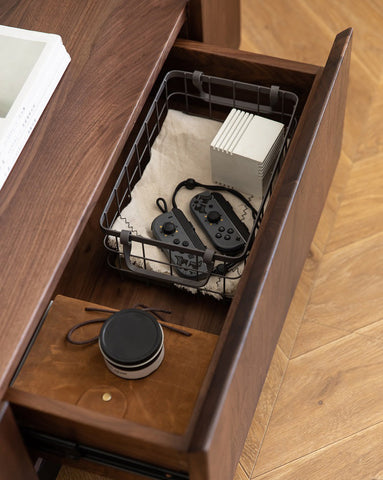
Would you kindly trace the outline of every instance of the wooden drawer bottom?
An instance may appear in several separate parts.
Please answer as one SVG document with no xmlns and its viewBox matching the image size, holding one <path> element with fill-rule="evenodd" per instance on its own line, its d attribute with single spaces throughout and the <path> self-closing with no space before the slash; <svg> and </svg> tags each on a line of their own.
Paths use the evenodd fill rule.
<svg viewBox="0 0 383 480">
<path fill-rule="evenodd" d="M 57 296 L 50 308 L 38 336 L 32 346 L 20 372 L 13 384 L 13 388 L 36 395 L 43 395 L 46 399 L 75 405 L 83 409 L 138 423 L 144 426 L 170 433 L 182 435 L 186 430 L 217 341 L 216 335 L 184 327 L 179 331 L 191 333 L 189 337 L 164 327 L 164 359 L 158 370 L 145 378 L 137 380 L 126 380 L 111 373 L 107 368 L 97 343 L 86 345 L 72 345 L 66 339 L 66 334 L 76 324 L 99 318 L 107 318 L 109 314 L 86 311 L 86 307 L 106 309 L 112 306 L 102 306 L 61 296 Z M 85 340 L 98 335 L 101 324 L 91 324 L 77 331 L 76 340 Z M 171 327 L 172 323 L 162 322 Z"/>
</svg>

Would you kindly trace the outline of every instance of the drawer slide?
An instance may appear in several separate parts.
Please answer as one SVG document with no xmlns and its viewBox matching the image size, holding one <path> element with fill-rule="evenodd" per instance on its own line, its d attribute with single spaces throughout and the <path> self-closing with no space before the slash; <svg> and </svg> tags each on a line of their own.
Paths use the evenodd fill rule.
<svg viewBox="0 0 383 480">
<path fill-rule="evenodd" d="M 79 460 L 87 460 L 101 465 L 118 469 L 131 473 L 142 475 L 149 479 L 160 480 L 188 480 L 189 476 L 187 473 L 179 472 L 163 468 L 159 466 L 140 461 L 136 459 L 114 454 L 95 448 L 80 444 L 47 434 L 39 432 L 29 428 L 22 428 L 21 431 L 26 446 L 42 453 L 53 455 L 62 459 Z"/>
</svg>

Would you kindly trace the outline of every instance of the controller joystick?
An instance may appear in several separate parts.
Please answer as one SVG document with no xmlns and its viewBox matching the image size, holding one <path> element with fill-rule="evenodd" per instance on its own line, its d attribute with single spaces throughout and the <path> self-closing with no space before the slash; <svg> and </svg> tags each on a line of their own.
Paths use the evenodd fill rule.
<svg viewBox="0 0 383 480">
<path fill-rule="evenodd" d="M 168 221 L 163 224 L 162 229 L 163 234 L 167 235 L 171 235 L 172 234 L 176 231 L 176 227 L 174 223 Z"/>
<path fill-rule="evenodd" d="M 221 252 L 228 255 L 235 255 L 241 252 L 245 246 L 250 234 L 248 228 L 239 218 L 235 213 L 230 203 L 218 192 L 205 191 L 194 196 L 190 203 L 190 209 L 194 217 L 207 235 L 216 249 Z"/>
<path fill-rule="evenodd" d="M 214 209 L 207 214 L 207 221 L 210 223 L 214 223 L 214 224 L 218 223 L 221 219 L 222 218 L 220 213 Z"/>
</svg>

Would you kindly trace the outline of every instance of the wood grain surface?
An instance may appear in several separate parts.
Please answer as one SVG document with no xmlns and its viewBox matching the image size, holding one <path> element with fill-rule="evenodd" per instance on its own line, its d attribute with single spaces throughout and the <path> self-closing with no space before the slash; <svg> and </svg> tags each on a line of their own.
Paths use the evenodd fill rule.
<svg viewBox="0 0 383 480">
<path fill-rule="evenodd" d="M 260 434 L 261 447 L 253 456 L 254 462 L 248 465 L 249 453 L 241 462 L 246 468 L 247 479 L 256 480 L 292 480 L 321 479 L 380 480 L 383 476 L 381 450 L 383 410 L 373 404 L 378 393 L 381 362 L 379 355 L 383 338 L 380 302 L 382 225 L 380 211 L 381 184 L 380 180 L 382 147 L 381 110 L 383 67 L 382 61 L 383 47 L 379 39 L 383 15 L 382 3 L 368 0 L 362 4 L 356 0 L 342 2 L 294 0 L 276 0 L 271 4 L 255 4 L 250 0 L 243 0 L 243 39 L 248 50 L 271 53 L 277 48 L 280 55 L 285 57 L 320 59 L 329 34 L 352 24 L 355 31 L 345 123 L 342 169 L 337 171 L 338 179 L 334 190 L 332 185 L 321 223 L 324 229 L 316 234 L 311 250 L 316 262 L 311 263 L 311 287 L 307 288 L 308 275 L 304 274 L 298 286 L 301 299 L 300 306 L 293 307 L 291 325 L 302 321 L 268 426 L 263 432 L 256 431 L 252 435 Z M 311 416 L 315 417 L 321 408 L 327 412 L 317 423 L 311 435 L 306 435 Z M 315 400 L 318 383 L 322 383 L 323 404 L 319 405 Z M 320 366 L 322 379 L 316 383 L 313 370 Z M 243 480 L 243 466 L 236 473 L 235 480 Z M 280 416 L 279 402 L 284 403 L 284 420 Z M 307 396 L 295 395 L 302 388 L 307 388 Z M 289 440 L 282 432 L 285 427 L 291 432 Z M 306 420 L 302 422 L 301 410 L 306 411 Z M 287 460 L 285 452 L 296 452 Z M 303 384 L 313 381 L 312 388 Z M 309 361 L 315 357 L 316 367 Z M 314 33 L 305 35 L 306 29 Z M 301 294 L 307 289 L 306 298 Z M 290 338 L 290 332 L 282 336 Z M 274 422 L 274 415 L 280 419 Z M 273 466 L 269 463 L 273 456 Z"/>
<path fill-rule="evenodd" d="M 356 230 L 358 234 L 354 241 L 360 241 L 373 235 L 377 235 L 381 232 L 383 221 L 383 169 L 381 168 L 383 159 L 383 150 L 381 153 L 378 146 L 378 152 L 372 156 L 368 156 L 364 159 L 359 160 L 353 167 L 347 183 L 344 188 L 342 200 L 327 248 L 327 252 L 331 252 L 347 246 L 350 242 L 350 238 Z"/>
<path fill-rule="evenodd" d="M 292 142 L 280 175 L 277 191 L 271 199 L 261 229 L 265 228 L 264 233 L 255 244 L 250 255 L 249 268 L 244 272 L 236 297 L 238 305 L 232 305 L 228 315 L 232 322 L 227 324 L 229 340 L 222 351 L 217 371 L 212 381 L 192 439 L 192 451 L 208 452 L 203 463 L 197 454 L 191 472 L 198 478 L 231 478 L 234 474 L 233 466 L 237 464 L 247 432 L 247 425 L 254 413 L 254 399 L 258 399 L 273 353 L 323 207 L 340 154 L 344 112 L 346 103 L 344 93 L 347 85 L 351 50 L 352 30 L 346 30 L 337 36 L 325 67 L 308 100 L 295 136 Z M 209 424 L 206 419 L 217 418 L 217 424 Z M 293 161 L 294 157 L 303 159 L 304 171 L 302 164 Z M 277 302 L 273 301 L 275 291 L 279 293 Z M 246 394 L 238 385 L 247 385 Z M 233 438 L 228 451 L 227 438 Z M 310 216 L 305 208 L 310 204 Z M 232 374 L 227 375 L 230 367 Z M 296 232 L 301 233 L 297 239 Z"/>
<path fill-rule="evenodd" d="M 206 43 L 219 45 L 234 48 L 238 48 L 240 43 L 241 25 L 241 21 L 240 0 L 192 0 L 189 5 L 189 27 L 190 38 Z"/>
<path fill-rule="evenodd" d="M 379 480 L 383 480 L 383 463 L 382 458 L 378 453 L 383 440 L 383 424 L 381 422 L 369 428 L 364 429 L 353 435 L 347 437 L 331 445 L 324 447 L 294 461 L 283 467 L 275 469 L 268 473 L 254 477 L 258 480 L 302 480 L 309 478 L 313 480 L 359 480 L 364 479 Z M 240 476 L 237 480 L 241 480 Z"/>
<path fill-rule="evenodd" d="M 8 381 L 60 277 L 90 213 L 135 121 L 165 57 L 185 19 L 185 1 L 173 0 L 146 2 L 115 0 L 107 3 L 99 1 L 28 1 L 6 0 L 1 5 L 0 20 L 2 24 L 60 34 L 72 60 L 58 87 L 0 194 L 0 255 L 2 286 L 0 292 L 1 321 L 0 326 L 0 393 L 4 392 Z"/>
<path fill-rule="evenodd" d="M 378 366 L 383 360 L 381 342 L 354 333 L 302 355 L 290 362 L 268 429 L 254 472 L 259 475 L 338 441 L 379 422 L 381 418 L 381 405 L 379 400 L 383 387 L 383 383 Z M 277 439 L 284 445 L 283 449 L 274 449 Z M 326 365 L 332 365 L 330 370 Z M 295 422 L 290 421 L 294 416 Z"/>
<path fill-rule="evenodd" d="M 184 433 L 187 427 L 217 340 L 217 336 L 189 328 L 183 327 L 192 336 L 185 336 L 164 328 L 164 343 L 165 357 L 159 369 L 144 379 L 127 381 L 112 374 L 106 367 L 97 343 L 85 346 L 70 345 L 66 340 L 66 334 L 74 325 L 87 320 L 108 317 L 108 314 L 84 311 L 86 306 L 101 307 L 90 303 L 58 296 L 54 301 L 42 328 L 14 384 L 14 388 L 71 404 L 118 418 L 130 420 L 149 427 L 180 435 Z M 74 337 L 78 340 L 83 340 L 98 335 L 101 325 L 95 324 L 79 330 Z M 112 397 L 107 401 L 103 400 L 103 394 L 108 394 Z"/>
</svg>

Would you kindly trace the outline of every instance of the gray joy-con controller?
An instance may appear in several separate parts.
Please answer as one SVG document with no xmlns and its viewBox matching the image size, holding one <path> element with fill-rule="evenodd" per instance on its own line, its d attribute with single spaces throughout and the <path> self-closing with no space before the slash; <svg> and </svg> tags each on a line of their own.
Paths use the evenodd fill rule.
<svg viewBox="0 0 383 480">
<path fill-rule="evenodd" d="M 234 255 L 239 253 L 245 246 L 250 234 L 248 229 L 235 213 L 231 205 L 220 193 L 209 191 L 205 191 L 194 196 L 190 202 L 190 209 L 193 215 L 201 227 L 208 236 L 216 249 L 222 253 L 229 255 Z"/>
<path fill-rule="evenodd" d="M 207 249 L 196 233 L 192 225 L 187 219 L 181 210 L 177 208 L 173 208 L 172 210 L 164 213 L 155 218 L 152 223 L 151 228 L 154 238 L 172 245 L 193 248 L 201 250 Z M 194 280 L 201 280 L 207 277 L 208 273 L 207 266 L 202 257 L 194 254 L 163 248 L 164 251 L 172 263 L 175 267 L 176 273 L 182 277 Z"/>
</svg>

